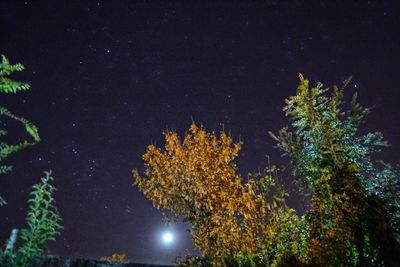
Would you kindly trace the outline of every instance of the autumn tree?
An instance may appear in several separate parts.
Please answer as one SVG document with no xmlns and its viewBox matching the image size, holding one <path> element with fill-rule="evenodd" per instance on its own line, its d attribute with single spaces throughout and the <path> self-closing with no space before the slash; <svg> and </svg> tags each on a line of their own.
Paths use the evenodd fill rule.
<svg viewBox="0 0 400 267">
<path fill-rule="evenodd" d="M 290 232 L 289 222 L 296 217 L 293 211 L 285 205 L 283 199 L 276 194 L 273 203 L 268 203 L 261 192 L 267 192 L 272 184 L 272 175 L 267 175 L 259 179 L 251 178 L 245 184 L 238 172 L 234 160 L 240 151 L 242 142 L 234 143 L 231 137 L 223 131 L 217 136 L 214 132 L 209 133 L 193 123 L 182 141 L 176 132 L 168 131 L 164 133 L 166 142 L 165 151 L 150 144 L 143 157 L 146 167 L 143 178 L 137 170 L 133 170 L 134 182 L 144 194 L 158 208 L 170 211 L 169 216 L 173 218 L 181 216 L 192 225 L 190 230 L 195 245 L 203 255 L 216 265 L 221 264 L 226 256 L 235 259 L 248 255 L 252 257 L 259 253 L 267 256 L 265 260 L 271 262 L 279 257 L 277 246 L 278 242 L 287 238 L 286 246 L 290 246 L 290 241 L 294 239 L 295 231 Z M 285 225 L 279 221 L 278 217 L 286 218 L 288 228 L 287 232 L 292 236 L 285 236 L 276 229 Z"/>
<path fill-rule="evenodd" d="M 129 260 L 126 254 L 114 253 L 110 256 L 104 256 L 100 258 L 100 261 L 114 262 L 127 263 L 129 262 Z"/>
<path fill-rule="evenodd" d="M 331 90 L 324 88 L 320 82 L 316 87 L 310 88 L 309 81 L 300 74 L 300 82 L 295 95 L 286 100 L 285 110 L 292 126 L 281 129 L 277 135 L 270 133 L 278 142 L 278 147 L 290 156 L 293 174 L 311 193 L 311 208 L 304 216 L 307 226 L 307 255 L 309 262 L 323 266 L 369 266 L 394 265 L 393 255 L 399 255 L 399 242 L 395 240 L 399 233 L 399 182 L 396 170 L 388 164 L 380 164 L 373 160 L 373 154 L 388 145 L 380 132 L 361 134 L 358 129 L 372 109 L 360 107 L 354 94 L 349 110 L 344 110 L 343 99 L 344 89 L 350 80 L 345 81 L 342 88 L 335 87 Z"/>
</svg>

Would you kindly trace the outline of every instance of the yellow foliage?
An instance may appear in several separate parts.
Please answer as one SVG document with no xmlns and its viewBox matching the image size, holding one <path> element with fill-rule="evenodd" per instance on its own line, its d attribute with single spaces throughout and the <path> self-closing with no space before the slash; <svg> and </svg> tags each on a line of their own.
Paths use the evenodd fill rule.
<svg viewBox="0 0 400 267">
<path fill-rule="evenodd" d="M 110 256 L 104 256 L 100 258 L 101 261 L 116 262 L 120 262 L 125 263 L 129 262 L 129 261 L 126 254 L 121 254 L 115 253 Z"/>
<path fill-rule="evenodd" d="M 164 151 L 152 145 L 148 146 L 147 151 L 143 156 L 146 167 L 143 178 L 137 170 L 133 170 L 134 182 L 155 207 L 171 211 L 173 216 L 181 216 L 193 225 L 191 231 L 194 243 L 204 255 L 216 258 L 226 255 L 235 256 L 247 253 L 255 253 L 257 249 L 257 239 L 264 239 L 262 236 L 272 232 L 266 225 L 268 206 L 265 200 L 257 193 L 258 185 L 252 178 L 243 186 L 241 177 L 237 172 L 237 167 L 233 161 L 242 147 L 242 142 L 234 143 L 231 137 L 222 130 L 218 136 L 213 132 L 208 133 L 193 122 L 183 140 L 173 131 L 164 132 L 166 144 Z"/>
</svg>

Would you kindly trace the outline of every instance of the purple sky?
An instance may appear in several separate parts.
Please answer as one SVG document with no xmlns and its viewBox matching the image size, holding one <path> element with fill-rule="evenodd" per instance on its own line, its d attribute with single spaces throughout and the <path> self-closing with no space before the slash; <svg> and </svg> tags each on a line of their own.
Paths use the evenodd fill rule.
<svg viewBox="0 0 400 267">
<path fill-rule="evenodd" d="M 65 229 L 56 243 L 50 245 L 51 253 L 66 256 L 97 258 L 117 252 L 126 253 L 131 261 L 151 263 L 171 263 L 178 254 L 193 253 L 193 246 L 184 225 L 175 226 L 176 240 L 167 247 L 160 242 L 161 234 L 166 228 L 161 221 L 162 215 L 132 184 L 131 169 L 144 169 L 141 157 L 149 143 L 163 146 L 162 129 L 174 129 L 183 134 L 193 119 L 208 130 L 220 130 L 223 124 L 236 140 L 244 140 L 244 146 L 237 163 L 242 174 L 265 168 L 267 154 L 271 155 L 272 162 L 278 164 L 286 163 L 287 159 L 281 157 L 267 131 L 275 131 L 288 124 L 281 109 L 285 98 L 295 93 L 300 71 L 314 83 L 320 81 L 327 85 L 338 84 L 352 74 L 354 78 L 347 91 L 347 96 L 358 90 L 361 103 L 366 106 L 376 106 L 363 130 L 380 130 L 393 145 L 382 157 L 393 162 L 399 162 L 400 138 L 399 80 L 400 58 L 400 5 L 393 1 L 319 1 L 311 5 L 309 1 L 190 1 L 13 1 L 0 1 L 0 52 L 15 62 L 24 63 L 26 70 L 14 78 L 30 82 L 32 90 L 16 95 L 2 95 L 0 104 L 27 118 L 39 127 L 42 142 L 7 159 L 7 163 L 14 166 L 14 172 L 0 177 L 0 193 L 9 203 L 0 209 L 0 242 L 5 242 L 12 227 L 23 227 L 27 209 L 27 199 L 31 186 L 39 181 L 42 171 L 52 169 L 58 190 L 55 196 Z M 10 129 L 10 139 L 16 141 L 27 136 L 19 124 L 1 118 L 1 123 Z"/>
</svg>

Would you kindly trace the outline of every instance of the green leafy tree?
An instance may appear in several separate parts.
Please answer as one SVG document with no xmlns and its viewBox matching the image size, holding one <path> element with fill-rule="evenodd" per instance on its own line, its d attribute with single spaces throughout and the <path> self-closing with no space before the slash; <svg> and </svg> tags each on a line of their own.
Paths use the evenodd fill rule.
<svg viewBox="0 0 400 267">
<path fill-rule="evenodd" d="M 61 219 L 56 208 L 52 195 L 55 189 L 51 184 L 53 180 L 51 172 L 45 172 L 45 177 L 41 178 L 41 183 L 34 185 L 29 201 L 30 205 L 28 214 L 26 221 L 28 227 L 20 231 L 21 242 L 18 248 L 15 249 L 11 246 L 5 253 L 0 252 L 0 266 L 33 266 L 35 259 L 43 253 L 46 247 L 47 241 L 55 241 L 56 236 L 62 228 L 59 223 Z M 9 144 L 4 141 L 0 142 L 0 161 L 5 159 L 10 155 L 22 149 L 36 144 L 40 139 L 37 127 L 26 119 L 15 115 L 4 107 L 0 107 L 0 115 L 17 121 L 23 125 L 26 131 L 32 139 L 31 141 L 26 140 L 16 144 Z M 2 55 L 2 61 L 0 64 L 0 93 L 16 93 L 30 88 L 28 83 L 11 80 L 10 75 L 16 72 L 22 71 L 24 68 L 22 64 L 11 65 L 8 59 Z M 12 171 L 12 166 L 0 165 L 0 175 Z M 0 136 L 3 137 L 7 134 L 6 130 L 0 128 Z M 0 197 L 0 206 L 7 203 Z"/>
<path fill-rule="evenodd" d="M 22 124 L 27 132 L 33 139 L 32 141 L 25 140 L 17 144 L 9 144 L 3 141 L 0 141 L 0 162 L 6 158 L 10 155 L 22 149 L 35 144 L 40 141 L 37 127 L 26 119 L 25 118 L 16 116 L 5 107 L 0 107 L 0 115 L 6 117 L 10 118 L 17 121 Z M 8 59 L 2 54 L 2 61 L 0 64 L 0 93 L 16 93 L 25 90 L 29 90 L 30 87 L 28 83 L 16 81 L 11 79 L 10 75 L 15 72 L 19 72 L 23 70 L 24 66 L 20 64 L 11 65 Z M 9 172 L 12 170 L 12 166 L 4 165 L 0 165 L 0 174 L 4 174 Z M 0 129 L 0 137 L 7 135 L 7 131 L 3 129 Z M 0 195 L 0 206 L 1 206 L 7 203 Z"/>
<path fill-rule="evenodd" d="M 26 221 L 28 227 L 21 230 L 21 236 L 22 244 L 17 249 L 6 252 L 0 259 L 0 265 L 17 267 L 22 266 L 33 266 L 38 258 L 45 252 L 46 246 L 49 241 L 55 241 L 56 236 L 59 235 L 60 230 L 63 228 L 60 224 L 61 219 L 58 212 L 53 198 L 53 194 L 56 189 L 51 184 L 53 178 L 51 172 L 44 172 L 45 176 L 41 178 L 41 182 L 34 185 L 29 202 L 30 203 L 28 215 Z"/>
<path fill-rule="evenodd" d="M 311 192 L 311 208 L 304 216 L 307 226 L 307 254 L 308 262 L 323 266 L 380 266 L 384 263 L 390 267 L 394 262 L 390 255 L 399 255 L 397 238 L 399 231 L 399 185 L 397 171 L 388 164 L 380 164 L 373 160 L 373 154 L 388 145 L 380 132 L 361 134 L 358 130 L 372 108 L 363 108 L 356 102 L 357 94 L 353 95 L 349 110 L 344 110 L 343 99 L 343 92 L 350 79 L 346 80 L 341 89 L 335 86 L 332 91 L 326 88 L 319 82 L 315 88 L 309 88 L 309 81 L 300 74 L 300 82 L 295 95 L 286 100 L 285 111 L 291 122 L 291 127 L 282 128 L 277 135 L 270 133 L 278 142 L 278 147 L 291 158 L 293 173 L 297 180 Z"/>
</svg>

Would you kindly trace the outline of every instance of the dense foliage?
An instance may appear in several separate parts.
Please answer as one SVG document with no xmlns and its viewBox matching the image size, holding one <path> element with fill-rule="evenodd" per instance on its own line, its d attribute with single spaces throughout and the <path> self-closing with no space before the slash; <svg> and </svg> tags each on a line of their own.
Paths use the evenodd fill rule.
<svg viewBox="0 0 400 267">
<path fill-rule="evenodd" d="M 106 261 L 110 263 L 118 262 L 123 263 L 128 263 L 129 261 L 129 260 L 126 254 L 114 253 L 110 256 L 104 256 L 99 259 L 102 261 Z"/>
<path fill-rule="evenodd" d="M 310 190 L 312 208 L 304 214 L 309 229 L 307 239 L 309 260 L 314 263 L 326 266 L 338 266 L 342 264 L 360 266 L 396 265 L 393 255 L 399 254 L 398 232 L 399 214 L 399 180 L 395 169 L 387 164 L 373 161 L 373 154 L 388 145 L 380 132 L 361 134 L 358 129 L 372 109 L 360 107 L 356 100 L 357 94 L 353 96 L 349 110 L 343 110 L 343 91 L 349 80 L 344 82 L 343 88 L 324 89 L 322 83 L 310 89 L 308 80 L 301 75 L 296 95 L 286 100 L 285 112 L 291 121 L 293 132 L 286 128 L 281 129 L 278 136 L 272 135 L 278 142 L 278 146 L 290 156 L 294 175 L 299 180 Z"/>
<path fill-rule="evenodd" d="M 182 142 L 176 132 L 169 131 L 165 133 L 166 145 L 164 151 L 150 144 L 146 153 L 143 157 L 146 162 L 145 178 L 140 177 L 138 171 L 134 171 L 135 182 L 156 207 L 171 211 L 172 216 L 181 216 L 192 225 L 190 231 L 193 236 L 194 243 L 201 252 L 209 261 L 217 263 L 228 257 L 242 257 L 246 255 L 255 255 L 263 251 L 263 261 L 270 262 L 279 257 L 282 249 L 291 247 L 293 242 L 297 238 L 293 222 L 298 219 L 293 210 L 286 206 L 280 190 L 276 190 L 273 201 L 270 203 L 262 196 L 269 191 L 273 185 L 273 177 L 271 171 L 261 179 L 250 178 L 245 183 L 237 172 L 237 168 L 233 161 L 241 147 L 241 143 L 234 143 L 231 137 L 222 131 L 218 137 L 215 133 L 208 133 L 193 123 Z M 287 228 L 285 234 L 280 230 Z"/>
<path fill-rule="evenodd" d="M 203 257 L 190 257 L 180 262 L 181 265 L 200 266 L 208 265 L 217 266 L 299 266 L 303 265 L 322 266 L 396 266 L 400 257 L 399 219 L 400 213 L 400 184 L 397 170 L 389 164 L 374 160 L 374 154 L 388 145 L 380 132 L 361 134 L 358 129 L 372 109 L 361 107 L 357 102 L 357 95 L 353 96 L 348 111 L 343 104 L 344 89 L 351 79 L 345 81 L 342 88 L 334 87 L 332 91 L 319 83 L 315 88 L 309 88 L 309 81 L 300 74 L 300 82 L 295 95 L 286 100 L 284 109 L 292 125 L 280 130 L 278 134 L 269 133 L 278 143 L 278 147 L 290 158 L 293 176 L 300 186 L 311 194 L 311 207 L 300 217 L 285 204 L 285 193 L 278 183 L 274 165 L 267 168 L 265 173 L 251 176 L 246 182 L 241 178 L 233 161 L 237 155 L 242 144 L 233 142 L 231 137 L 222 131 L 219 137 L 193 124 L 182 141 L 175 132 L 165 132 L 166 145 L 164 150 L 151 145 L 143 157 L 146 167 L 144 177 L 134 170 L 135 183 L 156 207 L 169 211 L 175 216 L 181 216 L 192 225 L 190 230 L 195 244 Z"/>
<path fill-rule="evenodd" d="M 50 241 L 55 241 L 55 239 L 62 227 L 59 223 L 61 219 L 58 213 L 53 196 L 55 189 L 51 184 L 53 177 L 51 176 L 51 172 L 44 172 L 45 176 L 42 178 L 40 183 L 33 185 L 33 189 L 30 195 L 29 203 L 30 203 L 28 215 L 26 219 L 27 228 L 21 230 L 21 242 L 20 246 L 0 255 L 0 266 L 7 266 L 17 267 L 21 266 L 33 266 L 35 261 L 39 257 L 45 252 L 46 244 Z"/>
<path fill-rule="evenodd" d="M 37 127 L 26 119 L 21 117 L 16 116 L 5 107 L 0 107 L 0 115 L 14 120 L 20 122 L 25 128 L 27 132 L 33 139 L 32 141 L 25 140 L 17 144 L 9 144 L 3 141 L 0 141 L 0 162 L 6 158 L 10 155 L 22 149 L 35 144 L 40 141 Z M 13 80 L 9 77 L 12 73 L 22 71 L 25 67 L 21 64 L 11 65 L 8 59 L 2 54 L 2 61 L 0 64 L 0 93 L 16 93 L 23 90 L 28 90 L 30 87 L 28 83 L 21 82 Z M 9 172 L 12 170 L 12 166 L 4 165 L 0 165 L 0 174 L 4 174 Z M 3 129 L 0 129 L 0 137 L 7 135 L 7 131 Z M 0 206 L 1 206 L 7 203 L 0 195 Z"/>
</svg>

